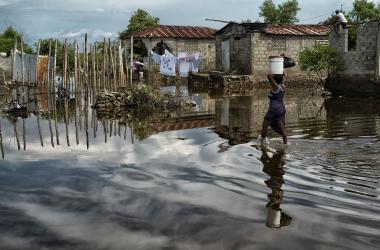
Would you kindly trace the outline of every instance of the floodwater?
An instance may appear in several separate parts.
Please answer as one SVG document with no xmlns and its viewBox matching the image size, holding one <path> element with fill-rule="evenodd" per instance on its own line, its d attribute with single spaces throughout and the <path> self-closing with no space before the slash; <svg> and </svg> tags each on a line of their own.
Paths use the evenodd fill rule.
<svg viewBox="0 0 380 250">
<path fill-rule="evenodd" d="M 36 95 L 37 103 L 29 103 L 31 112 L 26 118 L 1 115 L 1 147 L 4 159 L 0 161 L 0 249 L 54 249 L 87 250 L 100 249 L 148 249 L 216 249 L 378 249 L 380 242 L 380 107 L 379 102 L 341 98 L 324 99 L 318 95 L 288 91 L 286 99 L 287 111 L 287 126 L 290 144 L 284 153 L 276 151 L 281 139 L 272 133 L 268 151 L 263 151 L 258 147 L 257 138 L 268 101 L 264 91 L 249 96 L 230 96 L 217 93 L 189 90 L 189 95 L 198 104 L 194 111 L 169 114 L 153 114 L 142 117 L 132 113 L 128 114 L 97 115 L 90 107 L 91 102 L 84 99 L 50 105 L 47 96 Z"/>
</svg>

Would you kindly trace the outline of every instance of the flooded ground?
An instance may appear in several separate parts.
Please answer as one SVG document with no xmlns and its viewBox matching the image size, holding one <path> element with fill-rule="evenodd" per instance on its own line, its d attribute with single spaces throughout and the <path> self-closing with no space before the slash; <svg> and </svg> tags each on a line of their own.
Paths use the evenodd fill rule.
<svg viewBox="0 0 380 250">
<path fill-rule="evenodd" d="M 303 93 L 287 93 L 287 125 L 290 143 L 285 154 L 275 151 L 280 139 L 273 133 L 270 145 L 273 150 L 264 153 L 257 145 L 257 138 L 268 101 L 265 92 L 256 93 L 251 96 L 225 96 L 221 93 L 203 93 L 183 87 L 183 93 L 188 93 L 198 105 L 193 112 L 137 116 L 134 112 L 122 117 L 118 114 L 98 115 L 83 98 L 50 105 L 47 96 L 36 95 L 37 103 L 28 103 L 34 112 L 25 117 L 1 116 L 1 145 L 4 160 L 0 161 L 0 249 L 189 249 L 377 249 L 380 244 L 380 185 L 380 103 L 369 100 L 356 100 L 341 98 L 325 99 Z"/>
</svg>

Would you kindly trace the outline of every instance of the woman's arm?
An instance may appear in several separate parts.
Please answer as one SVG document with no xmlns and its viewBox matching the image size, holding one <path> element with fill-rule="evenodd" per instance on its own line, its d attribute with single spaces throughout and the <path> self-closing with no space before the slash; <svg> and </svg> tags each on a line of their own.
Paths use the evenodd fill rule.
<svg viewBox="0 0 380 250">
<path fill-rule="evenodd" d="M 270 83 L 272 88 L 274 91 L 278 91 L 280 88 L 279 84 L 277 84 L 277 83 L 271 74 L 268 74 L 267 77 Z"/>
</svg>

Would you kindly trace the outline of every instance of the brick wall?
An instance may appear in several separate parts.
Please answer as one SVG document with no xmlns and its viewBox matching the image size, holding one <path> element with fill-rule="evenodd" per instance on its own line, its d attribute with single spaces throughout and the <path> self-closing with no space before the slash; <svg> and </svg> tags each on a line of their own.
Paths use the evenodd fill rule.
<svg viewBox="0 0 380 250">
<path fill-rule="evenodd" d="M 251 56 L 252 60 L 251 62 L 252 72 L 259 80 L 266 79 L 266 75 L 268 71 L 269 66 L 268 57 L 274 55 L 279 55 L 283 53 L 287 56 L 291 57 L 297 62 L 297 66 L 285 70 L 285 74 L 289 77 L 307 76 L 309 74 L 301 70 L 298 64 L 299 54 L 304 48 L 310 47 L 314 45 L 320 41 L 324 41 L 328 40 L 328 37 L 320 36 L 279 36 L 269 35 L 261 33 L 251 33 L 252 39 L 252 54 Z"/>
<path fill-rule="evenodd" d="M 256 79 L 260 81 L 266 79 L 269 65 L 268 61 L 268 57 L 272 55 L 279 55 L 283 53 L 288 56 L 294 58 L 298 62 L 299 53 L 305 48 L 310 47 L 321 41 L 328 41 L 328 36 L 293 36 L 271 35 L 259 32 L 249 33 L 245 32 L 240 25 L 236 25 L 225 28 L 222 33 L 217 35 L 215 44 L 216 46 L 215 54 L 216 62 L 216 70 L 223 71 L 222 58 L 222 41 L 229 40 L 230 42 L 230 73 L 255 75 Z M 300 70 L 299 66 L 297 66 L 286 70 L 286 75 L 292 77 L 308 76 L 308 74 Z"/>
</svg>

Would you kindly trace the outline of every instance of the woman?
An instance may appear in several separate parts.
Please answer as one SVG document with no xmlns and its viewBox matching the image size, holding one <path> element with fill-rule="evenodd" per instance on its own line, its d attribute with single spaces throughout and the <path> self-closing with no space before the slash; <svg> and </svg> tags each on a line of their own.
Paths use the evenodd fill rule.
<svg viewBox="0 0 380 250">
<path fill-rule="evenodd" d="M 284 101 L 285 90 L 285 86 L 283 80 L 284 75 L 272 75 L 268 74 L 268 79 L 271 85 L 272 89 L 268 95 L 270 100 L 269 109 L 264 118 L 261 135 L 263 141 L 265 141 L 267 134 L 268 127 L 270 126 L 274 131 L 282 136 L 284 144 L 287 144 L 287 135 L 285 127 L 285 115 L 286 111 Z"/>
</svg>

